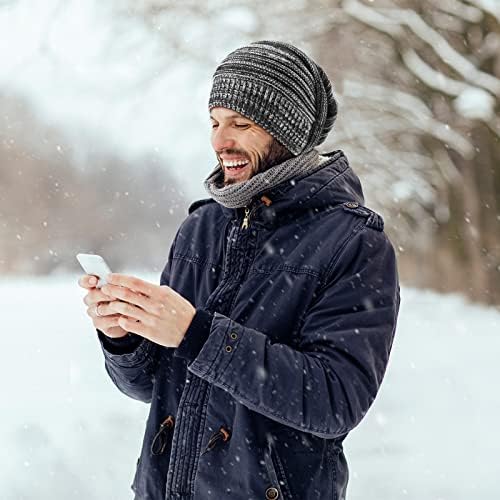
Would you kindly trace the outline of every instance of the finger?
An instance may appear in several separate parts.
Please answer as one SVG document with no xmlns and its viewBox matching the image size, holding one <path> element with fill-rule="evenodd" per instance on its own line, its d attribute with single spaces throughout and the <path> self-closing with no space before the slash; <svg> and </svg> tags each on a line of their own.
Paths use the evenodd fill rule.
<svg viewBox="0 0 500 500">
<path fill-rule="evenodd" d="M 108 310 L 108 314 L 103 313 L 104 304 L 105 303 L 100 303 L 96 304 L 92 304 L 88 307 L 86 311 L 87 315 L 91 317 L 92 319 L 96 319 L 104 316 L 108 316 L 116 313 L 109 311 Z M 99 314 L 97 314 L 97 307 L 99 307 Z"/>
<path fill-rule="evenodd" d="M 116 300 L 104 306 L 100 306 L 99 313 L 103 315 L 119 313 L 119 314 L 124 315 L 147 324 L 151 323 L 150 315 L 140 308 L 136 306 L 129 303 Z"/>
<path fill-rule="evenodd" d="M 134 333 L 146 338 L 150 335 L 150 329 L 145 325 L 141 322 L 134 319 L 129 318 L 126 316 L 121 315 L 118 320 L 118 325 L 125 330 L 129 332 Z"/>
<path fill-rule="evenodd" d="M 156 315 L 158 307 L 154 303 L 152 299 L 140 293 L 135 292 L 129 289 L 122 286 L 111 285 L 107 284 L 102 288 L 103 292 L 107 294 L 112 298 L 121 300 L 140 307 L 144 310 Z"/>
<path fill-rule="evenodd" d="M 93 318 L 93 323 L 96 328 L 103 331 L 113 327 L 121 326 L 119 324 L 120 315 L 113 315 L 115 316 L 98 317 L 94 319 Z"/>
<path fill-rule="evenodd" d="M 106 282 L 113 285 L 116 285 L 128 288 L 134 291 L 139 292 L 147 296 L 151 297 L 158 293 L 159 286 L 140 279 L 136 277 L 115 273 L 111 273 L 106 276 Z"/>
<path fill-rule="evenodd" d="M 81 277 L 80 277 L 78 281 L 79 286 L 83 288 L 88 289 L 94 288 L 97 284 L 98 280 L 96 276 L 90 275 L 85 275 Z"/>
<path fill-rule="evenodd" d="M 86 311 L 87 315 L 91 317 L 93 319 L 97 319 L 101 317 L 116 315 L 120 314 L 109 309 L 105 311 L 105 308 L 108 303 L 106 303 L 100 302 L 102 303 L 92 304 L 88 307 Z M 99 308 L 99 314 L 97 314 L 97 308 Z"/>
<path fill-rule="evenodd" d="M 102 302 L 110 302 L 116 299 L 115 298 L 102 292 L 102 289 L 91 289 L 83 299 L 84 303 L 89 306 Z"/>
</svg>

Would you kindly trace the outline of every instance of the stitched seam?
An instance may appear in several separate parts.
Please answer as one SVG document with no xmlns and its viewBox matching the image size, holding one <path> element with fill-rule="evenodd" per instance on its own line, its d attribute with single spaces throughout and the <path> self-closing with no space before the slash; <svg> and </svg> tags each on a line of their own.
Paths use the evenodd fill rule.
<svg viewBox="0 0 500 500">
<path fill-rule="evenodd" d="M 321 433 L 330 435 L 331 434 L 328 429 L 316 428 L 312 426 L 303 427 L 301 426 L 297 426 L 296 422 L 283 416 L 282 414 L 278 413 L 271 409 L 265 406 L 259 404 L 249 398 L 245 395 L 241 393 L 233 387 L 221 381 L 217 381 L 217 385 L 232 392 L 237 396 L 241 397 L 245 401 L 247 401 L 258 409 L 263 410 L 269 414 L 274 416 L 285 422 L 291 424 L 295 424 L 292 426 L 298 430 Z M 339 434 L 347 433 L 348 429 L 341 426 L 338 430 Z"/>
<path fill-rule="evenodd" d="M 193 461 L 192 484 L 193 496 L 194 494 L 196 482 L 196 478 L 198 473 L 200 457 L 200 451 L 202 447 L 203 436 L 208 413 L 207 409 L 211 394 L 213 386 L 209 384 L 207 391 L 204 403 L 202 407 L 200 419 L 201 419 L 200 426 L 200 431 L 196 448 Z"/>
<path fill-rule="evenodd" d="M 184 254 L 177 253 L 173 255 L 172 260 L 182 260 L 197 264 L 199 264 L 205 266 L 209 266 L 209 265 L 221 268 L 220 264 L 216 263 L 212 261 L 195 257 L 185 254 Z"/>
<path fill-rule="evenodd" d="M 263 274 L 271 274 L 277 271 L 285 271 L 290 272 L 296 274 L 306 274 L 316 278 L 320 278 L 321 273 L 311 270 L 303 268 L 295 268 L 291 266 L 283 265 L 278 265 L 278 266 L 268 270 L 260 268 L 253 268 L 250 273 Z"/>
<path fill-rule="evenodd" d="M 336 469 L 337 463 L 337 452 L 334 447 L 334 443 L 332 443 L 332 444 L 329 448 L 329 457 L 332 475 L 332 479 L 333 485 L 332 483 L 333 493 L 333 500 L 338 500 L 337 495 L 337 473 Z"/>
<path fill-rule="evenodd" d="M 326 282 L 330 281 L 332 271 L 342 255 L 345 249 L 348 245 L 358 233 L 366 227 L 364 221 L 362 220 L 354 227 L 349 237 L 347 237 L 333 257 L 325 273 Z"/>
<path fill-rule="evenodd" d="M 249 258 L 248 266 L 244 274 L 241 278 L 238 278 L 238 282 L 237 289 L 233 294 L 233 298 L 226 314 L 230 314 L 234 307 L 239 296 L 244 283 L 246 282 L 248 277 L 251 273 L 252 269 L 252 265 L 255 261 L 256 255 L 257 255 L 258 243 L 259 234 L 257 233 L 255 237 L 255 243 L 252 250 L 252 254 L 250 258 L 247 255 L 247 259 Z M 249 246 L 247 243 L 247 248 Z"/>
<path fill-rule="evenodd" d="M 208 377 L 215 378 L 211 372 L 215 371 L 213 369 L 213 368 L 216 362 L 221 356 L 221 349 L 227 334 L 227 333 L 231 326 L 231 321 L 229 318 L 228 323 L 228 324 L 224 332 L 221 336 L 221 340 L 219 343 L 216 356 L 204 372 L 205 376 L 210 376 Z"/>
<path fill-rule="evenodd" d="M 136 368 L 148 366 L 154 361 L 152 356 L 150 356 L 152 346 L 150 341 L 143 341 L 132 353 L 124 354 L 112 354 L 105 351 L 105 357 L 113 364 L 121 368 L 131 368 L 136 367 Z M 124 359 L 126 355 L 126 361 L 119 362 Z"/>
<path fill-rule="evenodd" d="M 273 447 L 273 449 L 272 450 L 276 459 L 276 463 L 279 471 L 279 473 L 284 484 L 283 488 L 284 488 L 287 493 L 287 497 L 288 495 L 292 500 L 294 498 L 287 478 L 285 472 L 285 471 L 278 453 L 277 449 Z"/>
<path fill-rule="evenodd" d="M 336 181 L 339 177 L 343 175 L 348 171 L 349 167 L 347 163 L 345 161 L 344 165 L 344 169 L 338 173 L 319 189 L 316 191 L 309 197 L 306 199 L 308 200 L 312 198 L 329 186 L 332 182 Z"/>
</svg>

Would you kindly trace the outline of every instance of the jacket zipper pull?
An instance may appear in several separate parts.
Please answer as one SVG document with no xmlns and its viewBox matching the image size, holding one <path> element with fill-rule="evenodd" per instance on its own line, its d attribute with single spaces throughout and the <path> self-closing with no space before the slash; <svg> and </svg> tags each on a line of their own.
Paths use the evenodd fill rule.
<svg viewBox="0 0 500 500">
<path fill-rule="evenodd" d="M 249 224 L 250 216 L 249 218 L 250 213 L 250 209 L 247 207 L 245 207 L 245 214 L 241 228 L 242 229 L 247 229 L 249 225 Z"/>
<path fill-rule="evenodd" d="M 150 448 L 151 453 L 156 456 L 162 454 L 165 450 L 167 443 L 167 439 L 166 435 L 168 430 L 172 429 L 174 425 L 174 420 L 173 416 L 169 415 L 162 423 L 158 431 L 154 437 L 153 441 Z"/>
<path fill-rule="evenodd" d="M 230 437 L 230 432 L 223 427 L 220 427 L 219 431 L 217 432 L 210 438 L 206 448 L 202 453 L 201 455 L 203 455 L 213 449 L 219 440 L 220 442 L 221 438 L 223 442 L 226 442 Z"/>
</svg>

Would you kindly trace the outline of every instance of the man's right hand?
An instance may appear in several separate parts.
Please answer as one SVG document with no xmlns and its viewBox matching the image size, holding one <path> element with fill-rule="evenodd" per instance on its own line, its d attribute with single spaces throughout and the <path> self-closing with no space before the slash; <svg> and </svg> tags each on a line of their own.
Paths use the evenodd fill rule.
<svg viewBox="0 0 500 500">
<path fill-rule="evenodd" d="M 92 275 L 83 275 L 78 281 L 79 286 L 89 291 L 84 297 L 83 300 L 88 307 L 86 312 L 92 320 L 94 327 L 102 332 L 109 337 L 114 338 L 118 338 L 126 336 L 128 332 L 119 326 L 118 319 L 122 316 L 119 314 L 109 314 L 104 313 L 105 305 L 116 299 L 105 294 L 96 287 L 98 279 Z M 97 310 L 98 306 L 101 316 L 97 315 Z"/>
</svg>

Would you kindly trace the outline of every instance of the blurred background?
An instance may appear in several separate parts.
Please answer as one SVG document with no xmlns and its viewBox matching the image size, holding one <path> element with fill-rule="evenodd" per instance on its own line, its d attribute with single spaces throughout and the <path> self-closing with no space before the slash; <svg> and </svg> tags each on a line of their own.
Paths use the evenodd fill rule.
<svg viewBox="0 0 500 500">
<path fill-rule="evenodd" d="M 492 352 L 499 354 L 500 254 L 500 0 L 327 0 L 247 1 L 87 0 L 0 0 L 0 289 L 7 347 L 18 354 L 0 368 L 4 383 L 22 363 L 24 369 L 5 388 L 4 438 L 9 442 L 0 475 L 0 498 L 131 498 L 128 489 L 142 435 L 147 408 L 125 399 L 110 386 L 76 286 L 79 271 L 75 256 L 78 252 L 100 253 L 118 273 L 137 269 L 157 283 L 174 234 L 193 200 L 207 197 L 202 182 L 216 163 L 210 147 L 207 103 L 213 70 L 228 52 L 251 41 L 272 38 L 294 43 L 315 58 L 330 75 L 339 104 L 338 122 L 320 151 L 344 150 L 363 183 L 367 205 L 381 213 L 398 256 L 403 301 L 395 350 L 380 397 L 352 442 L 350 498 L 417 499 L 497 498 L 498 459 L 492 454 L 494 410 L 500 409 L 499 397 L 486 390 L 500 378 Z M 60 383 L 83 409 L 96 404 L 106 415 L 110 430 L 117 419 L 131 431 L 106 444 L 93 433 L 92 414 L 79 424 L 80 445 L 96 442 L 89 455 L 98 455 L 107 468 L 97 474 L 87 454 L 78 455 L 78 446 L 64 459 L 69 472 L 54 475 L 61 465 L 48 466 L 44 456 L 58 457 L 65 444 L 48 451 L 58 429 L 67 429 L 63 442 L 72 432 L 66 418 L 74 419 L 74 407 L 58 410 Z M 45 428 L 29 403 L 33 389 L 31 377 L 47 376 L 37 396 L 47 415 Z M 66 352 L 63 371 L 44 369 L 48 360 L 54 364 Z M 22 481 L 36 454 L 39 466 L 27 483 Z"/>
</svg>

